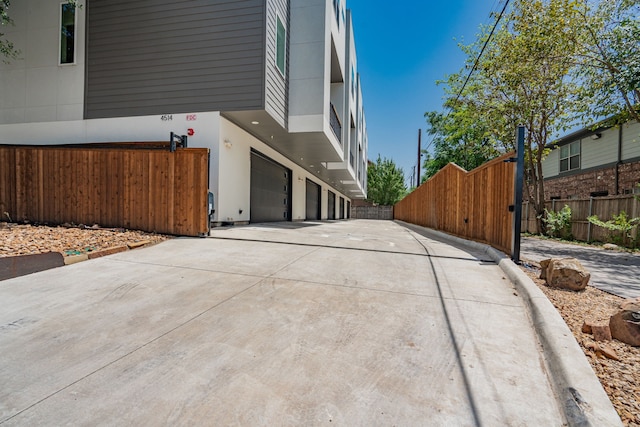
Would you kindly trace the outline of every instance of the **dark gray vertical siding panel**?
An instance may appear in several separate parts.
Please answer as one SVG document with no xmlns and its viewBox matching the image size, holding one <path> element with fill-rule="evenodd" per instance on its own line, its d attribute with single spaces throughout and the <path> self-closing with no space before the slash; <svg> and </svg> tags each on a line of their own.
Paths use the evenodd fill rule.
<svg viewBox="0 0 640 427">
<path fill-rule="evenodd" d="M 87 68 L 85 99 L 85 118 L 96 118 L 177 113 L 196 111 L 228 111 L 265 109 L 265 2 L 270 0 L 154 0 L 140 1 L 120 0 L 89 0 L 87 6 Z"/>
<path fill-rule="evenodd" d="M 283 127 L 287 127 L 288 83 L 289 42 L 286 43 L 287 50 L 286 55 L 286 72 L 284 78 L 276 65 L 276 27 L 277 17 L 280 17 L 287 30 L 287 39 L 289 36 L 289 0 L 267 0 L 266 23 L 266 75 L 265 110 L 273 116 Z"/>
</svg>

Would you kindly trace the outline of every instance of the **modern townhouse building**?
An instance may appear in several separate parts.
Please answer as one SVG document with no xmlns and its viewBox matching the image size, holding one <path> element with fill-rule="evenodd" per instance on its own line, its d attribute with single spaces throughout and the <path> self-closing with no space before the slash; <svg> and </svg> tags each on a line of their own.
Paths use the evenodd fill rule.
<svg viewBox="0 0 640 427">
<path fill-rule="evenodd" d="M 598 129 L 585 128 L 564 137 L 555 142 L 553 148 L 542 164 L 545 181 L 545 195 L 547 200 L 556 199 L 584 198 L 638 193 L 640 180 L 640 123 L 631 121 L 618 126 Z"/>
<path fill-rule="evenodd" d="M 4 31 L 20 51 L 19 59 L 0 65 L 0 145 L 61 145 L 158 141 L 168 140 L 171 132 L 188 136 L 188 146 L 210 149 L 209 188 L 216 200 L 214 224 L 294 220 L 347 218 L 351 200 L 366 197 L 367 134 L 351 15 L 344 0 L 151 0 L 138 2 L 125 0 L 80 0 L 77 7 L 60 0 L 22 0 L 13 2 L 9 11 L 16 25 Z"/>
</svg>

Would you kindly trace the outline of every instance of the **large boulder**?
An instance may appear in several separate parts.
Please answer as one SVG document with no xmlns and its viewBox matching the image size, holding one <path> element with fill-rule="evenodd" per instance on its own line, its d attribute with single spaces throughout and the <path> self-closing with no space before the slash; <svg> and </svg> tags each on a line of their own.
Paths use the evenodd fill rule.
<svg viewBox="0 0 640 427">
<path fill-rule="evenodd" d="M 609 327 L 613 338 L 633 346 L 640 346 L 640 298 L 628 299 L 622 302 L 620 306 L 620 311 L 610 318 Z"/>
<path fill-rule="evenodd" d="M 590 279 L 590 274 L 581 264 L 576 258 L 552 258 L 540 261 L 541 269 L 540 279 L 545 279 L 549 286 L 577 291 L 585 289 Z"/>
</svg>

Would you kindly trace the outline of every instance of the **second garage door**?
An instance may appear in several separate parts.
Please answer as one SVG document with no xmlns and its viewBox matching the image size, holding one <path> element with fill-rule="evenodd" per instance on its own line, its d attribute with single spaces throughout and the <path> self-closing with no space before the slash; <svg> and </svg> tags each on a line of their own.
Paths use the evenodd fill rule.
<svg viewBox="0 0 640 427">
<path fill-rule="evenodd" d="M 291 187 L 291 171 L 287 168 L 262 154 L 253 150 L 251 153 L 251 180 L 250 203 L 250 222 L 259 222 L 289 221 L 291 217 L 291 195 L 290 191 Z"/>
<path fill-rule="evenodd" d="M 321 198 L 320 185 L 319 185 L 308 179 L 306 181 L 306 220 L 319 220 L 321 217 Z"/>
<path fill-rule="evenodd" d="M 335 211 L 335 207 L 336 197 L 334 193 L 330 191 L 328 191 L 328 219 L 332 220 L 336 218 Z"/>
</svg>

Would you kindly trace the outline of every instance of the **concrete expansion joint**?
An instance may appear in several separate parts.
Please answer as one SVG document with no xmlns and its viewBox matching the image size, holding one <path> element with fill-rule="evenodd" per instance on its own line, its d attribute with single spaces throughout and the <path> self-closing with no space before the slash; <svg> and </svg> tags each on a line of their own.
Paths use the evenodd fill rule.
<svg viewBox="0 0 640 427">
<path fill-rule="evenodd" d="M 569 328 L 553 305 L 532 280 L 510 259 L 503 253 L 488 245 L 467 240 L 438 231 L 402 222 L 396 221 L 407 228 L 451 244 L 465 247 L 480 252 L 495 261 L 516 288 L 517 293 L 521 296 L 541 345 L 541 349 L 551 384 L 560 408 L 564 415 L 569 426 L 623 426 L 621 420 Z"/>
</svg>

